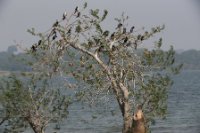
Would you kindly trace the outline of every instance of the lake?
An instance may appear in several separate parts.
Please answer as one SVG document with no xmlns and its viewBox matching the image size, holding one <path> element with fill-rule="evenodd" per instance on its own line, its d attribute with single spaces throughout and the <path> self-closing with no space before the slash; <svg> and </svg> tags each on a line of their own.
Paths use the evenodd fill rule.
<svg viewBox="0 0 200 133">
<path fill-rule="evenodd" d="M 152 133 L 200 133 L 200 70 L 184 70 L 181 74 L 173 77 L 175 82 L 169 92 L 168 107 L 168 112 L 167 116 L 165 120 L 156 120 L 156 124 L 152 126 Z M 69 110 L 69 115 L 66 121 L 60 123 L 60 126 L 49 126 L 55 128 L 47 128 L 47 133 L 121 133 L 122 125 L 122 119 L 121 114 L 119 111 L 119 107 L 114 101 L 111 105 L 108 103 L 104 103 L 104 105 L 100 105 L 96 108 L 92 108 L 79 106 L 75 105 L 71 106 Z M 24 133 L 32 133 L 31 131 L 27 131 Z M 107 98 L 103 100 L 108 100 Z"/>
<path fill-rule="evenodd" d="M 155 125 L 152 126 L 152 133 L 200 133 L 200 70 L 185 70 L 180 74 L 173 77 L 175 81 L 172 88 L 171 88 L 169 93 L 168 108 L 168 112 L 166 120 L 157 120 Z M 82 109 L 79 107 L 71 107 L 69 116 L 65 124 L 61 124 L 61 130 L 55 131 L 58 133 L 120 133 L 122 126 L 122 118 L 118 108 L 117 104 L 113 104 L 112 107 L 105 108 L 108 106 L 99 107 L 98 110 L 87 108 Z"/>
</svg>

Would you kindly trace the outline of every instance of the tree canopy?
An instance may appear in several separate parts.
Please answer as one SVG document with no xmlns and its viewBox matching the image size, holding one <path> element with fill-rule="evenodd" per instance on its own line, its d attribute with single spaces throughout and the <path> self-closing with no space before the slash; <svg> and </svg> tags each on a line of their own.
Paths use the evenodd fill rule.
<svg viewBox="0 0 200 133">
<path fill-rule="evenodd" d="M 161 50 L 162 42 L 162 38 L 161 38 L 153 44 L 152 49 L 144 48 L 143 42 L 147 40 L 162 31 L 166 26 L 161 26 L 153 27 L 149 32 L 144 29 L 137 31 L 137 27 L 133 25 L 129 26 L 127 22 L 128 17 L 123 14 L 120 18 L 116 18 L 116 28 L 110 31 L 102 27 L 102 23 L 108 14 L 108 10 L 101 11 L 98 9 L 91 9 L 87 14 L 87 4 L 86 2 L 82 8 L 77 6 L 72 13 L 64 12 L 60 20 L 56 20 L 50 29 L 42 33 L 37 33 L 34 28 L 28 30 L 28 32 L 35 36 L 40 37 L 39 41 L 31 46 L 30 50 L 27 50 L 27 54 L 33 56 L 34 62 L 32 67 L 34 72 L 44 73 L 47 77 L 60 76 L 64 79 L 69 86 L 78 90 L 77 96 L 81 98 L 87 97 L 91 101 L 95 101 L 94 98 L 98 99 L 99 94 L 108 95 L 113 95 L 118 103 L 123 117 L 123 133 L 129 133 L 134 127 L 132 115 L 139 104 L 144 112 L 146 118 L 145 122 L 148 127 L 152 119 L 156 117 L 163 117 L 166 115 L 167 103 L 167 91 L 173 83 L 170 76 L 178 73 L 182 65 L 175 65 L 175 52 L 172 45 L 168 51 Z"/>
</svg>

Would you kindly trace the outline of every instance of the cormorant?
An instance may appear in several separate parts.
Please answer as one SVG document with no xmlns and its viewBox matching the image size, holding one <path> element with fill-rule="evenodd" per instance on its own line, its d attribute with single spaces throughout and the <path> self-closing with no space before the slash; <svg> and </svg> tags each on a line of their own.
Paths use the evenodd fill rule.
<svg viewBox="0 0 200 133">
<path fill-rule="evenodd" d="M 67 13 L 65 11 L 63 14 L 63 18 L 61 19 L 65 20 L 67 15 Z"/>
<path fill-rule="evenodd" d="M 132 34 L 135 27 L 133 25 L 130 30 L 130 34 L 131 32 Z"/>
<path fill-rule="evenodd" d="M 123 34 L 127 33 L 126 32 L 126 28 L 123 28 Z"/>
<path fill-rule="evenodd" d="M 113 32 L 110 37 L 111 40 L 114 40 L 115 32 Z"/>
<path fill-rule="evenodd" d="M 123 44 L 127 43 L 128 39 L 128 37 L 125 37 Z"/>
<path fill-rule="evenodd" d="M 75 15 L 78 11 L 78 6 L 76 6 L 74 13 Z"/>
<path fill-rule="evenodd" d="M 122 23 L 119 23 L 116 28 L 117 29 L 121 28 L 123 25 Z"/>
</svg>

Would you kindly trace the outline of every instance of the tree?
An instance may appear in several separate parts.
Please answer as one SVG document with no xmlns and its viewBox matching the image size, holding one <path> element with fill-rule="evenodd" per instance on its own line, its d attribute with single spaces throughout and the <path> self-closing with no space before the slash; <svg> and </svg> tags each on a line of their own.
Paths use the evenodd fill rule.
<svg viewBox="0 0 200 133">
<path fill-rule="evenodd" d="M 61 89 L 57 88 L 56 89 L 52 86 L 51 79 L 43 78 L 43 74 L 35 73 L 24 73 L 22 77 L 22 75 L 15 76 L 17 75 L 12 75 L 8 78 L 3 80 L 0 87 L 0 105 L 3 111 L 1 116 L 5 116 L 1 119 L 0 125 L 7 123 L 8 126 L 5 128 L 5 132 L 15 133 L 20 132 L 29 127 L 36 133 L 45 133 L 46 126 L 50 123 L 56 123 L 67 117 L 68 113 L 67 109 L 71 102 L 69 96 L 62 94 Z"/>
<path fill-rule="evenodd" d="M 102 23 L 105 19 L 109 11 L 105 10 L 101 16 L 99 9 L 91 10 L 89 14 L 85 13 L 87 5 L 86 2 L 81 10 L 77 6 L 72 13 L 64 13 L 61 20 L 57 20 L 47 32 L 41 33 L 36 33 L 34 29 L 27 30 L 33 35 L 41 37 L 38 43 L 32 45 L 31 49 L 27 52 L 37 58 L 37 62 L 33 67 L 37 68 L 38 64 L 50 76 L 59 74 L 63 77 L 71 77 L 77 81 L 81 86 L 86 85 L 87 91 L 83 89 L 81 94 L 86 95 L 89 93 L 92 99 L 93 94 L 109 92 L 105 94 L 110 94 L 114 95 L 122 114 L 124 123 L 122 132 L 127 133 L 131 131 L 133 126 L 133 119 L 132 115 L 137 105 L 141 105 L 145 115 L 147 124 L 155 117 L 160 116 L 165 116 L 167 107 L 166 101 L 167 99 L 167 90 L 173 84 L 170 76 L 173 72 L 177 74 L 182 65 L 175 65 L 175 60 L 174 56 L 175 52 L 172 47 L 167 51 L 161 50 L 162 39 L 159 39 L 155 44 L 154 48 L 151 49 L 143 48 L 143 42 L 147 40 L 163 30 L 164 26 L 155 27 L 148 31 L 143 30 L 139 32 L 136 31 L 134 26 L 128 27 L 127 20 L 128 18 L 123 13 L 121 18 L 117 18 L 115 19 L 117 23 L 116 28 L 112 31 L 102 28 Z M 67 82 L 70 83 L 69 79 Z"/>
</svg>

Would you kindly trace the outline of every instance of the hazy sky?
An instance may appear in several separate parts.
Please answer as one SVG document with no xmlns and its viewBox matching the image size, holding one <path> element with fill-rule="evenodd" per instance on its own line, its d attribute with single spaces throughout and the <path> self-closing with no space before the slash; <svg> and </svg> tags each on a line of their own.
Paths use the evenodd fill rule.
<svg viewBox="0 0 200 133">
<path fill-rule="evenodd" d="M 149 27 L 165 24 L 166 28 L 162 34 L 158 35 L 163 37 L 164 44 L 164 48 L 170 47 L 168 45 L 173 45 L 177 49 L 196 49 L 200 50 L 200 2 L 197 0 L 87 0 L 89 9 L 90 8 L 108 9 L 109 13 L 109 17 L 106 23 L 106 28 L 113 29 L 117 23 L 112 18 L 119 17 L 123 11 L 130 17 L 129 24 L 134 25 L 138 29 L 144 26 L 148 29 Z M 77 4 L 81 6 L 84 2 L 84 0 L 0 0 L 0 51 L 5 51 L 9 45 L 14 45 L 16 40 L 17 43 L 21 43 L 25 47 L 31 46 L 32 43 L 38 39 L 33 37 L 25 31 L 29 28 L 34 27 L 38 31 L 46 31 L 52 24 L 56 19 L 60 19 L 64 11 L 73 11 Z"/>
</svg>

